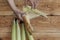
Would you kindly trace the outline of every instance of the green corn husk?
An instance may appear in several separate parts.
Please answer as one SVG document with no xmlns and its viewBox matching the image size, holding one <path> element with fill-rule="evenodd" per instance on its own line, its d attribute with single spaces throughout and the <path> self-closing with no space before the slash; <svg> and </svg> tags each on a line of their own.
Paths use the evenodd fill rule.
<svg viewBox="0 0 60 40">
<path fill-rule="evenodd" d="M 16 34 L 17 30 L 16 32 L 16 23 L 14 19 L 12 29 L 12 40 L 16 40 L 17 39 Z"/>
<path fill-rule="evenodd" d="M 28 6 L 24 7 L 23 6 L 23 10 L 27 15 L 28 17 L 29 15 L 29 19 L 35 18 L 41 15 L 41 16 L 45 16 L 43 17 L 48 18 L 46 13 L 43 12 L 38 10 L 39 9 L 34 9 L 32 8 L 31 10 L 31 6 L 26 5 Z"/>
<path fill-rule="evenodd" d="M 18 22 L 18 20 L 15 21 L 15 19 L 13 24 L 12 31 L 12 40 L 21 40 L 21 35 L 20 28 Z"/>
<path fill-rule="evenodd" d="M 22 30 L 22 40 L 26 40 L 26 35 L 24 25 L 24 23 L 21 24 L 21 30 L 22 28 L 21 32 Z"/>
<path fill-rule="evenodd" d="M 26 29 L 26 35 L 27 33 L 28 40 L 34 40 L 32 33 L 31 35 Z"/>
<path fill-rule="evenodd" d="M 28 40 L 34 40 L 33 36 L 28 32 L 28 29 L 27 31 L 24 25 L 24 24 L 23 22 L 21 28 L 22 26 L 22 40 L 26 40 L 26 35 L 27 33 Z"/>
<path fill-rule="evenodd" d="M 16 28 L 17 26 L 17 40 L 21 40 L 21 31 L 18 23 L 18 19 L 16 22 L 17 24 Z"/>
</svg>

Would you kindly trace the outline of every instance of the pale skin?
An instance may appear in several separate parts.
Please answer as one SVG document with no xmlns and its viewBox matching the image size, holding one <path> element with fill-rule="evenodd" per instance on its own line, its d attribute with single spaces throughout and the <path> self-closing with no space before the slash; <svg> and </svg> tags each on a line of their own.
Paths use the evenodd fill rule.
<svg viewBox="0 0 60 40">
<path fill-rule="evenodd" d="M 23 20 L 21 16 L 22 13 L 25 13 L 23 11 L 19 10 L 16 6 L 14 2 L 14 0 L 8 0 L 8 2 L 10 6 L 15 13 L 15 15 L 20 19 L 18 20 Z"/>
<path fill-rule="evenodd" d="M 14 0 L 7 0 L 12 9 L 15 13 L 16 15 L 19 19 L 20 20 L 24 21 L 23 20 L 21 16 L 23 13 L 24 15 L 24 12 L 18 9 L 15 4 Z M 35 1 L 37 0 L 27 0 L 25 1 L 30 1 L 30 2 L 32 6 L 32 8 L 36 8 L 35 7 L 36 2 Z"/>
<path fill-rule="evenodd" d="M 15 4 L 14 0 L 8 0 L 8 2 L 10 6 L 15 13 L 15 14 L 19 20 L 20 21 L 24 21 L 28 27 L 26 27 L 29 32 L 31 32 L 33 30 L 31 26 L 29 21 L 27 19 L 25 13 L 17 8 Z M 30 1 L 33 6 L 31 7 L 34 8 L 34 4 L 32 3 L 35 3 L 31 0 Z"/>
<path fill-rule="evenodd" d="M 36 8 L 36 6 L 37 6 L 39 1 L 37 0 L 30 0 L 30 1 L 32 4 L 32 8 Z"/>
</svg>

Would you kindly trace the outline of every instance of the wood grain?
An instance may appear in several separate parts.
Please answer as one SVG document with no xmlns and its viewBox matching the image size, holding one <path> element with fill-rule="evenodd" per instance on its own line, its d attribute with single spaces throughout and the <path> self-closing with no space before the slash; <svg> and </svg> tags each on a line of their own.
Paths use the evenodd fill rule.
<svg viewBox="0 0 60 40">
<path fill-rule="evenodd" d="M 10 17 L 10 15 L 14 16 L 14 12 L 12 11 L 0 11 L 0 15 L 9 15 Z"/>
<path fill-rule="evenodd" d="M 10 32 L 11 30 L 12 22 L 14 18 L 14 17 L 10 15 L 11 16 L 5 16 L 7 15 L 1 16 L 0 14 L 0 32 Z"/>
<path fill-rule="evenodd" d="M 31 20 L 31 23 L 34 29 L 33 34 L 35 40 L 60 40 L 60 0 L 38 0 L 38 4 L 37 2 L 38 6 L 37 4 L 36 8 L 43 12 L 47 13 L 49 15 L 54 15 L 52 16 L 48 16 L 49 19 L 48 20 L 45 18 L 41 16 Z M 12 23 L 14 18 L 14 14 L 12 10 L 7 2 L 7 0 L 0 0 L 0 38 L 3 40 L 11 40 L 11 31 Z M 22 8 L 25 4 L 24 5 L 24 0 L 15 0 L 16 6 L 20 9 L 22 10 Z"/>
<path fill-rule="evenodd" d="M 41 11 L 46 13 L 49 14 L 58 15 L 56 14 L 60 15 L 59 11 L 60 13 L 59 9 L 60 11 L 60 1 L 59 3 L 60 0 L 45 0 L 47 1 L 43 0 L 38 0 L 38 4 L 37 2 L 38 5 L 35 7 Z M 9 3 L 8 5 L 7 0 L 2 0 L 4 1 L 0 0 L 0 11 L 6 11 L 10 10 L 8 11 L 13 10 L 9 7 Z M 15 0 L 16 6 L 20 9 L 22 10 L 22 8 L 24 5 L 24 1 L 23 0 L 19 1 L 21 0 Z"/>
<path fill-rule="evenodd" d="M 32 20 L 31 21 L 32 26 L 33 24 L 34 32 L 44 32 L 51 33 L 49 32 L 56 33 L 60 33 L 60 18 L 59 20 L 60 16 L 48 16 L 49 20 L 48 20 L 43 17 L 39 17 Z"/>
</svg>

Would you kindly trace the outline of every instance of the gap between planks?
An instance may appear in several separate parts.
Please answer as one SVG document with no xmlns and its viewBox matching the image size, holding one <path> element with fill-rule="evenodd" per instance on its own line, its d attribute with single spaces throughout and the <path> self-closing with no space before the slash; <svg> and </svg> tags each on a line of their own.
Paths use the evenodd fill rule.
<svg viewBox="0 0 60 40">
<path fill-rule="evenodd" d="M 0 15 L 14 15 L 14 12 L 12 11 L 0 11 Z M 60 13 L 55 13 L 57 14 L 51 13 L 53 14 L 46 13 L 46 15 L 51 16 L 60 16 Z"/>
</svg>

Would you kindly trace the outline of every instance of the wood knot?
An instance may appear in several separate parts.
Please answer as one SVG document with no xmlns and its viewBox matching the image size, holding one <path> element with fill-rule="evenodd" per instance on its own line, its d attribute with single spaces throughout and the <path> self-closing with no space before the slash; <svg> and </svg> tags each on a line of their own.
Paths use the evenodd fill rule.
<svg viewBox="0 0 60 40">
<path fill-rule="evenodd" d="M 2 38 L 0 38 L 0 40 L 2 40 Z"/>
<path fill-rule="evenodd" d="M 36 39 L 39 40 L 41 39 Z"/>
<path fill-rule="evenodd" d="M 55 16 L 52 14 L 50 14 L 50 16 Z"/>
</svg>

